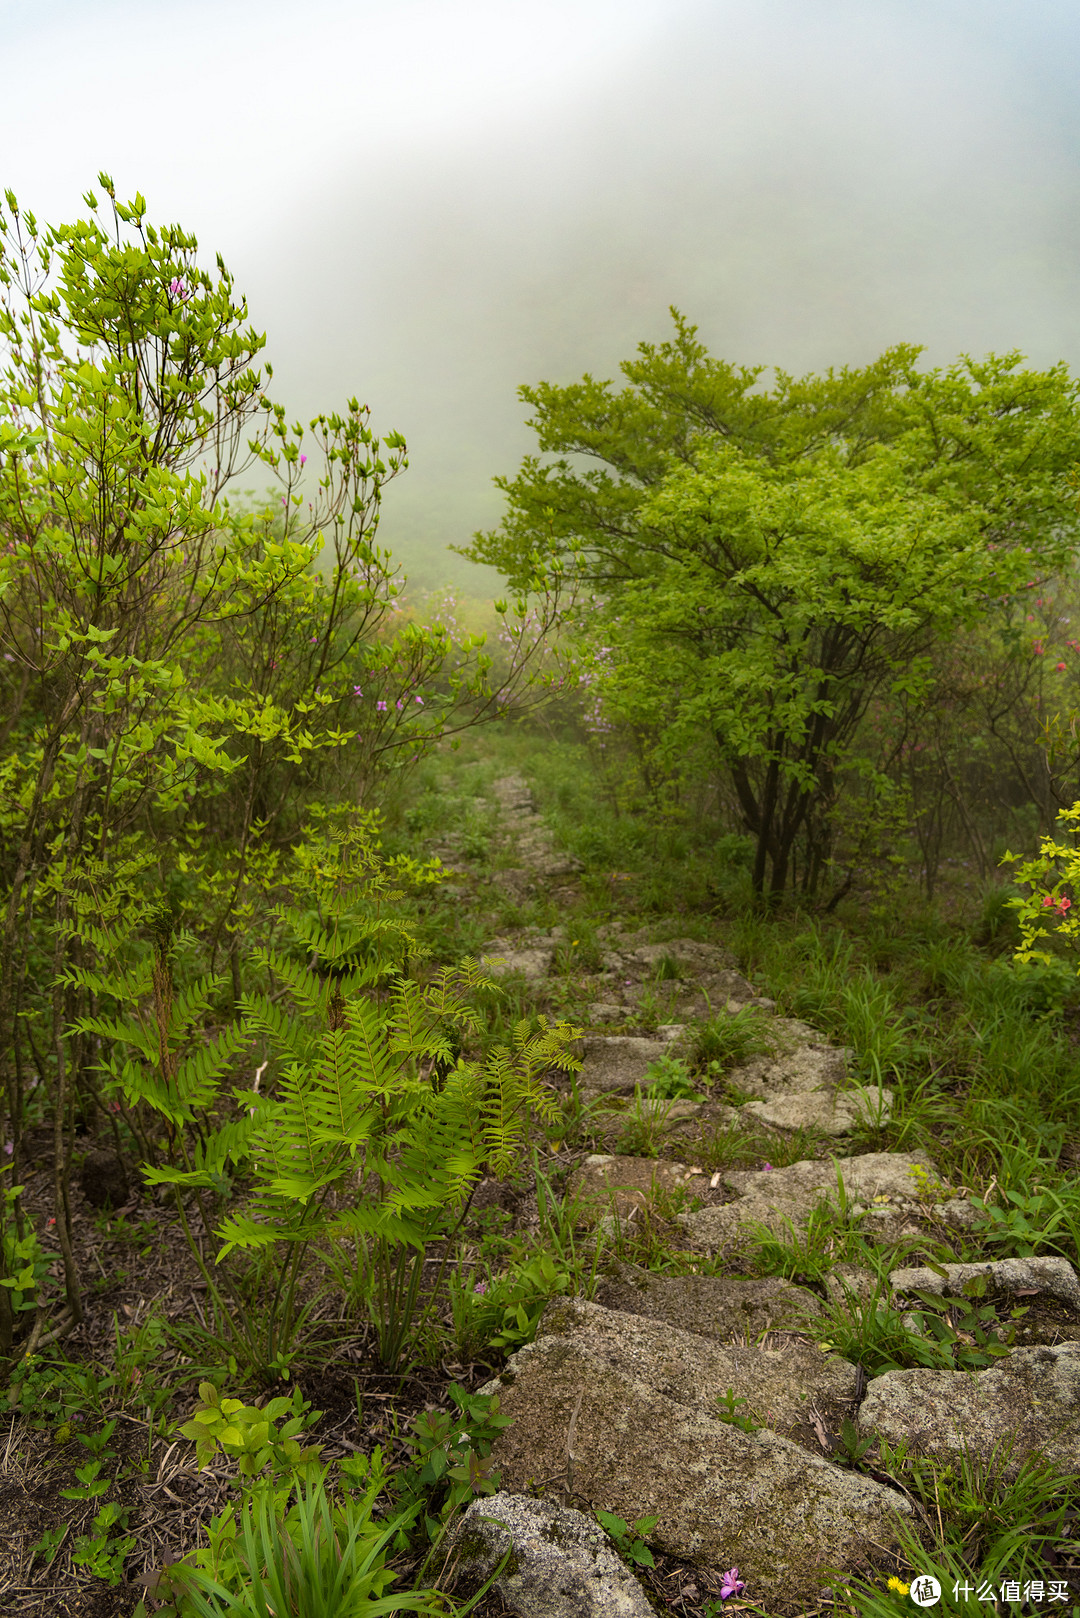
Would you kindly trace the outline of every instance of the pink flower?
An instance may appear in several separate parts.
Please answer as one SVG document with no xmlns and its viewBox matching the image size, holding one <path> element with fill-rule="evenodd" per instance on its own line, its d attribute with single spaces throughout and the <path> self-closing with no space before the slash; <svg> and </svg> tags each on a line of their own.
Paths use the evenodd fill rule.
<svg viewBox="0 0 1080 1618">
<path fill-rule="evenodd" d="M 1040 656 L 1044 655 L 1044 649 L 1043 644 L 1040 640 L 1033 641 L 1033 654 L 1036 656 Z"/>
<path fill-rule="evenodd" d="M 353 687 L 354 694 L 358 696 L 362 696 L 363 694 L 361 687 L 357 685 Z"/>
<path fill-rule="evenodd" d="M 170 282 L 169 291 L 171 296 L 178 298 L 181 302 L 185 301 L 191 296 L 191 292 L 182 279 L 178 277 L 174 277 Z"/>
<path fill-rule="evenodd" d="M 1056 664 L 1056 671 L 1061 672 L 1066 671 L 1067 666 L 1064 661 L 1061 661 Z"/>
<path fill-rule="evenodd" d="M 1048 894 L 1045 897 L 1043 901 L 1043 908 L 1051 908 L 1055 903 L 1053 896 Z"/>
<path fill-rule="evenodd" d="M 414 699 L 415 702 L 420 705 L 423 705 L 424 700 L 420 695 L 416 695 Z"/>
<path fill-rule="evenodd" d="M 299 456 L 299 464 L 301 468 L 305 465 L 307 457 L 304 453 Z"/>
<path fill-rule="evenodd" d="M 381 700 L 376 703 L 377 712 L 387 712 L 387 703 Z"/>
<path fill-rule="evenodd" d="M 745 1582 L 738 1577 L 739 1569 L 734 1567 L 723 1574 L 720 1595 L 721 1600 L 727 1600 L 730 1596 L 740 1594 L 745 1588 Z"/>
<path fill-rule="evenodd" d="M 1071 900 L 1066 897 L 1062 897 L 1058 903 L 1057 908 L 1058 914 L 1063 915 L 1071 908 Z"/>
</svg>

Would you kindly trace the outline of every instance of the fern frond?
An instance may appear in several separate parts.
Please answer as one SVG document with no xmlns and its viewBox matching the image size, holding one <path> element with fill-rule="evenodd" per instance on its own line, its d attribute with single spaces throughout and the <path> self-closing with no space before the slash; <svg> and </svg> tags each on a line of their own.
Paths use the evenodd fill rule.
<svg viewBox="0 0 1080 1618">
<path fill-rule="evenodd" d="M 422 1248 L 429 1238 L 429 1232 L 424 1226 L 401 1216 L 381 1203 L 372 1202 L 355 1206 L 335 1216 L 328 1226 L 334 1236 L 357 1234 L 375 1236 L 387 1241 Z"/>
<path fill-rule="evenodd" d="M 107 995 L 124 1002 L 131 1003 L 137 1002 L 150 992 L 152 984 L 152 962 L 146 960 L 130 968 L 114 967 L 109 973 L 97 972 L 84 967 L 73 966 L 58 975 L 57 981 L 67 986 L 81 987 L 97 995 Z"/>
<path fill-rule="evenodd" d="M 425 993 L 413 980 L 401 979 L 393 993 L 389 1043 L 390 1051 L 419 1057 L 428 1056 L 440 1061 L 451 1060 L 453 1047 L 427 1004 Z"/>
<path fill-rule="evenodd" d="M 93 1032 L 117 1044 L 133 1047 L 144 1059 L 152 1064 L 158 1060 L 159 1042 L 156 1032 L 139 1022 L 128 1019 L 121 1020 L 107 1017 L 81 1017 L 73 1020 L 71 1028 L 80 1032 Z"/>
<path fill-rule="evenodd" d="M 255 1250 L 266 1248 L 288 1239 L 288 1233 L 271 1224 L 262 1223 L 242 1214 L 228 1216 L 215 1230 L 215 1235 L 224 1242 L 216 1256 L 216 1262 L 220 1263 L 233 1249 Z"/>
<path fill-rule="evenodd" d="M 358 1030 L 355 1021 L 350 1020 L 340 1029 L 327 1032 L 321 1043 L 321 1060 L 310 1074 L 310 1099 L 318 1137 L 323 1144 L 345 1146 L 351 1154 L 368 1138 L 375 1124 L 372 1099 L 385 1090 L 386 1066 L 385 1051 L 381 1049 L 381 1027 L 375 1014 L 376 1029 Z M 360 1016 L 361 1006 L 354 1004 L 349 1008 L 355 1018 Z M 372 1060 L 373 1051 L 382 1061 Z"/>
<path fill-rule="evenodd" d="M 320 1160 L 316 1130 L 317 1122 L 310 1104 L 310 1087 L 306 1069 L 298 1064 L 292 1064 L 279 1080 L 272 1108 L 267 1114 L 256 1155 L 262 1178 L 266 1181 L 288 1175 L 302 1176 L 317 1174 Z"/>
<path fill-rule="evenodd" d="M 147 1185 L 171 1184 L 197 1188 L 212 1188 L 214 1184 L 214 1171 L 208 1168 L 204 1168 L 188 1171 L 167 1166 L 159 1167 L 143 1164 L 140 1170 Z"/>
<path fill-rule="evenodd" d="M 110 1065 L 110 1074 L 122 1090 L 129 1105 L 145 1104 L 165 1118 L 177 1130 L 191 1121 L 188 1109 L 181 1104 L 156 1067 L 147 1064 L 138 1065 L 129 1059 L 124 1061 L 122 1068 Z"/>
<path fill-rule="evenodd" d="M 214 988 L 222 981 L 222 974 L 207 974 L 177 994 L 172 1003 L 168 1032 L 171 1040 L 176 1040 L 186 1034 L 191 1024 L 209 1008 Z"/>
<path fill-rule="evenodd" d="M 174 1076 L 173 1085 L 177 1101 L 192 1112 L 209 1110 L 216 1097 L 219 1087 L 217 1082 L 235 1055 L 249 1044 L 249 1036 L 237 1025 L 229 1025 L 213 1040 L 184 1059 L 180 1064 Z"/>
<path fill-rule="evenodd" d="M 306 1015 L 321 1023 L 325 1018 L 330 992 L 328 986 L 308 967 L 291 959 L 277 951 L 267 950 L 258 950 L 253 953 L 254 961 L 273 973 L 287 986 L 293 998 Z"/>
<path fill-rule="evenodd" d="M 246 1113 L 221 1125 L 195 1144 L 192 1156 L 196 1170 L 205 1170 L 214 1175 L 221 1175 L 229 1164 L 238 1165 L 249 1156 L 252 1141 L 258 1126 L 257 1118 Z"/>
<path fill-rule="evenodd" d="M 290 1016 L 287 1010 L 264 995 L 259 994 L 251 996 L 244 994 L 241 1000 L 241 1011 L 244 1022 L 266 1037 L 276 1052 L 298 1061 L 306 1061 L 317 1047 L 318 1036 L 296 1018 Z"/>
<path fill-rule="evenodd" d="M 391 1087 L 396 1067 L 390 1060 L 383 1017 L 378 1008 L 370 1000 L 359 998 L 347 1003 L 345 1011 L 348 1049 L 352 1052 L 357 1069 L 358 1081 L 363 1087 L 366 1096 L 385 1095 Z"/>
</svg>

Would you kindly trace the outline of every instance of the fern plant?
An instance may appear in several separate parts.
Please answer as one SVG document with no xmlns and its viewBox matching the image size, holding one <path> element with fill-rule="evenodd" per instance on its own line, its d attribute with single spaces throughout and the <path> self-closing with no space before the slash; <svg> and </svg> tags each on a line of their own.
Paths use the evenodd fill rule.
<svg viewBox="0 0 1080 1618">
<path fill-rule="evenodd" d="M 203 1025 L 222 979 L 206 973 L 180 988 L 176 968 L 199 942 L 181 923 L 181 909 L 173 894 L 154 896 L 143 882 L 147 861 L 136 852 L 111 877 L 105 862 L 88 858 L 81 863 L 81 890 L 74 891 L 70 929 L 100 966 L 70 966 L 57 981 L 83 991 L 95 1013 L 74 1018 L 68 1033 L 94 1036 L 101 1054 L 87 1069 L 98 1077 L 93 1096 L 109 1113 L 120 1112 L 144 1160 L 144 1174 L 163 1163 L 190 1176 L 202 1231 L 209 1232 L 230 1188 L 221 1163 L 241 1161 L 243 1138 L 252 1125 L 248 1113 L 223 1121 L 219 1117 L 224 1083 L 250 1036 L 236 1020 L 208 1038 Z M 226 1276 L 219 1285 L 180 1195 L 174 1200 L 185 1237 L 219 1312 L 231 1313 L 222 1290 L 232 1291 L 231 1312 L 236 1321 L 243 1320 L 242 1302 Z"/>
<path fill-rule="evenodd" d="M 423 1324 L 419 1303 L 424 1260 L 431 1242 L 452 1237 L 483 1172 L 510 1173 L 526 1143 L 530 1114 L 552 1123 L 557 1108 L 542 1079 L 546 1069 L 576 1065 L 567 1048 L 578 1032 L 569 1025 L 523 1022 L 481 1062 L 457 1055 L 461 1042 L 479 1033 L 481 998 L 500 991 L 474 960 L 443 969 L 425 986 L 407 973 L 423 953 L 397 906 L 403 895 L 398 882 L 431 880 L 439 874 L 406 858 L 383 859 L 372 819 L 363 817 L 322 846 L 298 852 L 301 875 L 316 907 L 279 906 L 276 914 L 306 953 L 306 962 L 282 950 L 257 950 L 252 959 L 268 974 L 272 992 L 242 996 L 240 1024 L 180 1061 L 173 1057 L 172 1035 L 206 1002 L 211 980 L 170 1001 L 167 962 L 156 949 L 146 980 L 131 977 L 129 988 L 151 998 L 153 1030 L 117 1019 L 85 1020 L 136 1057 L 110 1057 L 110 1072 L 128 1098 L 158 1111 L 169 1133 L 164 1161 L 143 1166 L 148 1183 L 174 1186 L 184 1228 L 237 1348 L 253 1369 L 285 1372 L 300 1323 L 296 1294 L 311 1244 L 357 1239 L 382 1363 L 395 1367 Z M 239 1307 L 235 1288 L 217 1286 L 184 1213 L 183 1195 L 219 1192 L 233 1173 L 247 1175 L 251 1190 L 242 1207 L 218 1221 L 217 1273 L 238 1251 L 256 1255 L 268 1286 L 259 1311 Z M 232 1107 L 225 1102 L 223 1072 L 231 1056 L 255 1038 L 263 1041 L 272 1078 L 265 1088 L 232 1087 Z M 281 984 L 288 1006 L 272 989 Z"/>
</svg>

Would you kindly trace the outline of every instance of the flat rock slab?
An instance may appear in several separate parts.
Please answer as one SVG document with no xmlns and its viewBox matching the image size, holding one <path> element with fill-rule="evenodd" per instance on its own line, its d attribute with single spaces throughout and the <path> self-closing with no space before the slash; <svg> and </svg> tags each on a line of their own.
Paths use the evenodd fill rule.
<svg viewBox="0 0 1080 1618">
<path fill-rule="evenodd" d="M 777 1060 L 759 1059 L 734 1072 L 730 1079 L 741 1088 L 765 1100 L 780 1094 L 802 1094 L 825 1090 L 832 1091 L 842 1085 L 846 1077 L 846 1052 L 840 1048 L 814 1043 L 786 1053 Z"/>
<path fill-rule="evenodd" d="M 659 988 L 661 993 L 667 990 L 673 993 L 675 1014 L 685 1020 L 703 1021 L 726 1013 L 733 1014 L 747 1007 L 765 1005 L 756 992 L 741 975 L 733 971 L 721 971 L 694 975 L 683 982 L 660 983 Z"/>
<path fill-rule="evenodd" d="M 826 1050 L 837 1050 L 820 1031 L 801 1019 L 776 1016 L 769 1019 L 768 1028 L 769 1039 L 775 1050 L 781 1053 L 793 1053 L 804 1047 L 811 1047 Z"/>
<path fill-rule="evenodd" d="M 612 948 L 618 951 L 623 960 L 652 973 L 665 959 L 674 963 L 683 975 L 699 977 L 703 974 L 716 973 L 732 981 L 731 995 L 738 993 L 742 999 L 750 999 L 757 993 L 739 974 L 733 971 L 734 960 L 728 951 L 713 945 L 690 939 L 680 938 L 664 942 L 647 944 L 631 948 L 612 940 Z"/>
<path fill-rule="evenodd" d="M 1015 1473 L 1027 1456 L 1038 1453 L 1069 1472 L 1080 1469 L 1080 1342 L 1018 1349 L 989 1368 L 972 1373 L 916 1369 L 891 1372 L 871 1381 L 858 1414 L 859 1431 L 879 1436 L 895 1444 L 905 1439 L 921 1453 L 949 1457 L 967 1450 L 988 1461 L 1005 1445 L 1009 1449 L 1004 1470 Z"/>
<path fill-rule="evenodd" d="M 984 1262 L 942 1265 L 945 1276 L 925 1267 L 900 1269 L 890 1273 L 890 1284 L 897 1293 L 924 1291 L 938 1295 L 961 1296 L 965 1283 L 978 1277 L 986 1280 L 986 1291 L 981 1301 L 1022 1308 L 1027 1312 L 1006 1321 L 1016 1346 L 1055 1345 L 1065 1341 L 1080 1340 L 1080 1282 L 1072 1265 L 1062 1257 L 1027 1257 Z"/>
<path fill-rule="evenodd" d="M 857 1373 L 853 1364 L 796 1337 L 784 1338 L 777 1347 L 722 1344 L 656 1319 L 612 1309 L 581 1299 L 550 1302 L 540 1322 L 537 1342 L 518 1351 L 507 1365 L 512 1375 L 522 1375 L 542 1339 L 568 1339 L 599 1361 L 612 1366 L 679 1403 L 715 1416 L 718 1400 L 730 1390 L 746 1403 L 744 1413 L 759 1425 L 789 1436 L 805 1427 L 809 1408 L 840 1411 L 855 1399 Z"/>
<path fill-rule="evenodd" d="M 689 1181 L 684 1164 L 662 1160 L 628 1156 L 593 1154 L 570 1177 L 567 1187 L 568 1196 L 577 1198 L 582 1217 L 591 1224 L 605 1214 L 613 1213 L 624 1220 L 633 1210 L 650 1208 L 658 1196 L 670 1195 Z"/>
<path fill-rule="evenodd" d="M 813 1091 L 806 1093 L 772 1095 L 769 1099 L 746 1103 L 739 1112 L 773 1128 L 812 1131 L 830 1138 L 842 1137 L 861 1127 L 882 1127 L 891 1117 L 893 1094 L 887 1087 L 853 1087 L 843 1091 Z"/>
<path fill-rule="evenodd" d="M 587 1036 L 584 1041 L 584 1060 L 579 1076 L 580 1089 L 588 1095 L 633 1095 L 636 1087 L 641 1084 L 648 1066 L 666 1053 L 667 1045 L 663 1041 L 631 1036 Z"/>
<path fill-rule="evenodd" d="M 552 965 L 553 953 L 550 948 L 534 948 L 530 949 L 500 951 L 482 955 L 481 964 L 494 976 L 521 974 L 528 982 L 536 982 L 548 976 Z"/>
<path fill-rule="evenodd" d="M 882 1289 L 878 1278 L 872 1271 L 852 1263 L 839 1263 L 832 1266 L 829 1273 L 824 1277 L 824 1286 L 830 1302 L 841 1304 L 856 1304 L 869 1302 L 881 1293 Z"/>
<path fill-rule="evenodd" d="M 983 1262 L 945 1264 L 939 1267 L 945 1275 L 924 1267 L 899 1269 L 890 1273 L 890 1284 L 897 1292 L 909 1292 L 917 1289 L 939 1295 L 960 1293 L 965 1283 L 979 1277 L 985 1278 L 989 1290 L 1011 1293 L 1042 1292 L 1058 1298 L 1080 1314 L 1080 1282 L 1072 1265 L 1062 1257 L 1026 1257 Z"/>
<path fill-rule="evenodd" d="M 595 1518 L 548 1500 L 503 1492 L 473 1501 L 455 1530 L 453 1544 L 457 1565 L 456 1587 L 459 1593 L 474 1595 L 510 1549 L 506 1570 L 494 1582 L 506 1607 L 523 1618 L 654 1618 L 654 1611 L 637 1580 L 617 1555 Z"/>
<path fill-rule="evenodd" d="M 589 1009 L 589 1021 L 593 1024 L 619 1023 L 626 1021 L 629 1015 L 628 1010 L 618 1003 L 597 1001 Z"/>
<path fill-rule="evenodd" d="M 915 1211 L 919 1182 L 917 1171 L 936 1176 L 933 1163 L 923 1152 L 911 1154 L 885 1153 L 802 1161 L 785 1168 L 768 1171 L 725 1173 L 722 1183 L 736 1195 L 731 1203 L 677 1216 L 695 1244 L 709 1251 L 720 1251 L 741 1239 L 748 1225 L 759 1222 L 782 1236 L 789 1222 L 800 1225 L 823 1199 L 835 1208 L 839 1206 L 837 1171 L 841 1172 L 848 1202 L 866 1207 L 878 1200 L 879 1207 L 905 1213 Z"/>
<path fill-rule="evenodd" d="M 512 775 L 493 782 L 492 791 L 504 812 L 511 814 L 531 815 L 534 811 L 532 791 L 524 776 Z"/>
<path fill-rule="evenodd" d="M 513 901 L 519 903 L 528 897 L 533 887 L 533 873 L 520 868 L 507 868 L 493 873 L 490 879 L 492 885 Z"/>
<path fill-rule="evenodd" d="M 568 1487 L 568 1436 L 575 1413 L 573 1488 L 576 1497 L 631 1521 L 646 1514 L 659 1518 L 650 1542 L 666 1553 L 722 1571 L 736 1564 L 747 1583 L 746 1599 L 794 1612 L 816 1604 L 830 1568 L 876 1564 L 895 1542 L 895 1514 L 911 1514 L 905 1497 L 867 1478 L 841 1468 L 771 1431 L 748 1433 L 719 1420 L 705 1408 L 704 1372 L 695 1373 L 673 1353 L 669 1373 L 692 1403 L 681 1403 L 670 1386 L 658 1387 L 641 1378 L 648 1357 L 610 1332 L 561 1337 L 549 1333 L 512 1359 L 511 1384 L 500 1387 L 502 1411 L 515 1421 L 497 1440 L 491 1457 L 506 1489 L 519 1490 L 534 1483 L 555 1493 Z M 750 1379 L 741 1362 L 729 1372 L 736 1391 Z M 648 1323 L 619 1315 L 619 1332 L 629 1333 Z M 674 1332 L 665 1326 L 661 1338 L 669 1346 Z M 709 1346 L 694 1338 L 696 1353 Z"/>
<path fill-rule="evenodd" d="M 616 1262 L 599 1282 L 594 1301 L 608 1308 L 646 1317 L 721 1343 L 752 1343 L 769 1331 L 804 1331 L 823 1309 L 817 1295 L 782 1278 L 745 1278 L 702 1276 L 660 1276 L 632 1264 Z"/>
</svg>

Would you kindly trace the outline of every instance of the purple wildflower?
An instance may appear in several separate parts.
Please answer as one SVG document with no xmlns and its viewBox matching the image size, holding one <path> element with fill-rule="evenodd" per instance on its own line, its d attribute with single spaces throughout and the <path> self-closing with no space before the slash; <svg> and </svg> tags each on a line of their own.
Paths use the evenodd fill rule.
<svg viewBox="0 0 1080 1618">
<path fill-rule="evenodd" d="M 720 1595 L 721 1600 L 727 1600 L 730 1596 L 740 1594 L 745 1588 L 745 1582 L 738 1578 L 738 1567 L 734 1567 L 723 1574 Z"/>
</svg>

